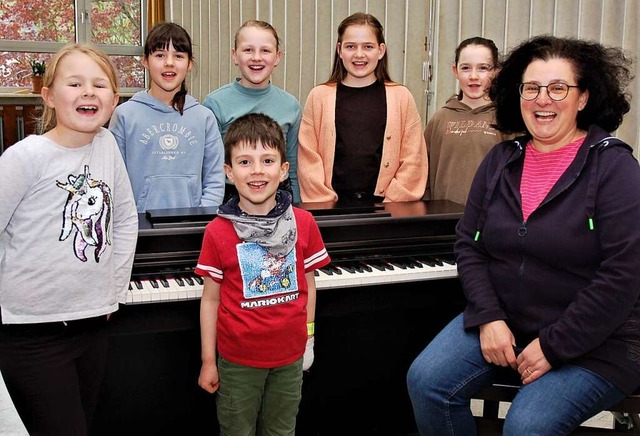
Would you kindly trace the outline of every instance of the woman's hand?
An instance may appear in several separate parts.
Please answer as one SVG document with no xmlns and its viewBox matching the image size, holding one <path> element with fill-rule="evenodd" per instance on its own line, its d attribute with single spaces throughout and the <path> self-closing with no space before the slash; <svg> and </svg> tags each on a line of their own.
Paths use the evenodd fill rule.
<svg viewBox="0 0 640 436">
<path fill-rule="evenodd" d="M 515 370 L 517 367 L 515 352 L 514 353 L 515 338 L 507 325 L 503 320 L 499 320 L 480 325 L 480 337 L 481 350 L 484 358 L 487 362 L 504 367 L 509 366 Z"/>
<path fill-rule="evenodd" d="M 517 356 L 517 369 L 521 376 L 522 383 L 527 384 L 532 382 L 543 376 L 547 372 L 551 369 L 551 366 L 545 357 L 541 349 L 539 339 L 536 338 Z"/>
</svg>

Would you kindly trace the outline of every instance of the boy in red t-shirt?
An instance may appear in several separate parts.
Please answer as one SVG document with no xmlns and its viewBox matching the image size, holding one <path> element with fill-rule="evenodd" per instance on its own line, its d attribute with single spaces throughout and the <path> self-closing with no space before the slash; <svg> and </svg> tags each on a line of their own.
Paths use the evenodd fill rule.
<svg viewBox="0 0 640 436">
<path fill-rule="evenodd" d="M 247 114 L 233 122 L 225 136 L 225 171 L 228 178 L 236 187 L 239 194 L 218 208 L 218 216 L 206 227 L 201 254 L 195 272 L 204 277 L 204 289 L 201 302 L 201 324 L 202 366 L 198 382 L 201 387 L 210 393 L 219 392 L 215 402 L 222 435 L 266 433 L 293 436 L 301 393 L 303 369 L 307 370 L 313 360 L 313 329 L 316 295 L 314 270 L 328 264 L 330 260 L 316 223 L 310 213 L 292 206 L 290 193 L 278 190 L 278 184 L 287 177 L 289 165 L 285 157 L 285 141 L 281 128 L 274 120 L 263 114 Z"/>
</svg>

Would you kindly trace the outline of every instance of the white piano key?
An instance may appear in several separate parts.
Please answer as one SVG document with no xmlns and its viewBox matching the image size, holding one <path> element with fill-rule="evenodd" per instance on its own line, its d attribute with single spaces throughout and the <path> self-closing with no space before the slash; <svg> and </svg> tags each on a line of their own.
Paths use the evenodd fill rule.
<svg viewBox="0 0 640 436">
<path fill-rule="evenodd" d="M 152 302 L 157 302 L 162 301 L 162 295 L 160 289 L 157 287 L 152 286 L 152 282 L 149 280 L 144 280 L 143 283 L 144 288 L 147 290 L 150 296 Z M 156 284 L 157 286 L 157 281 Z"/>
<path fill-rule="evenodd" d="M 139 303 L 143 302 L 142 292 L 142 289 L 138 289 L 136 285 L 135 281 L 131 281 L 129 285 L 129 290 L 127 296 L 127 303 Z"/>
</svg>

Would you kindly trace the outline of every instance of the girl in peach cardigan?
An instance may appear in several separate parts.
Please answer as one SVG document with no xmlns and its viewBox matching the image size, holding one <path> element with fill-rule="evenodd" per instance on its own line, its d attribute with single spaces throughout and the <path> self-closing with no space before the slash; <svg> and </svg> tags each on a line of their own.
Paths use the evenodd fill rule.
<svg viewBox="0 0 640 436">
<path fill-rule="evenodd" d="M 407 88 L 391 81 L 388 71 L 388 64 L 382 26 L 378 20 L 370 14 L 356 13 L 343 20 L 338 29 L 338 39 L 332 74 L 328 81 L 312 89 L 306 101 L 299 134 L 298 175 L 302 202 L 336 201 L 340 199 L 358 199 L 395 202 L 420 200 L 424 193 L 428 172 L 425 140 L 422 133 L 422 123 L 414 99 Z"/>
</svg>

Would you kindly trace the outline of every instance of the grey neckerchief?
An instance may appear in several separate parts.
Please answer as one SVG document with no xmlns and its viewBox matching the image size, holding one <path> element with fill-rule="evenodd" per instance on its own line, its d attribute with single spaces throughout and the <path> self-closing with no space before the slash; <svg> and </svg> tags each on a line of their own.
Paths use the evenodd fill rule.
<svg viewBox="0 0 640 436">
<path fill-rule="evenodd" d="M 229 201 L 218 208 L 217 215 L 231 221 L 239 238 L 247 242 L 254 242 L 265 248 L 270 253 L 279 257 L 284 257 L 293 249 L 297 241 L 297 230 L 296 223 L 291 202 L 292 198 L 289 192 L 279 190 L 276 195 L 276 206 L 265 216 L 248 215 L 239 208 L 239 196 L 233 196 Z"/>
</svg>

